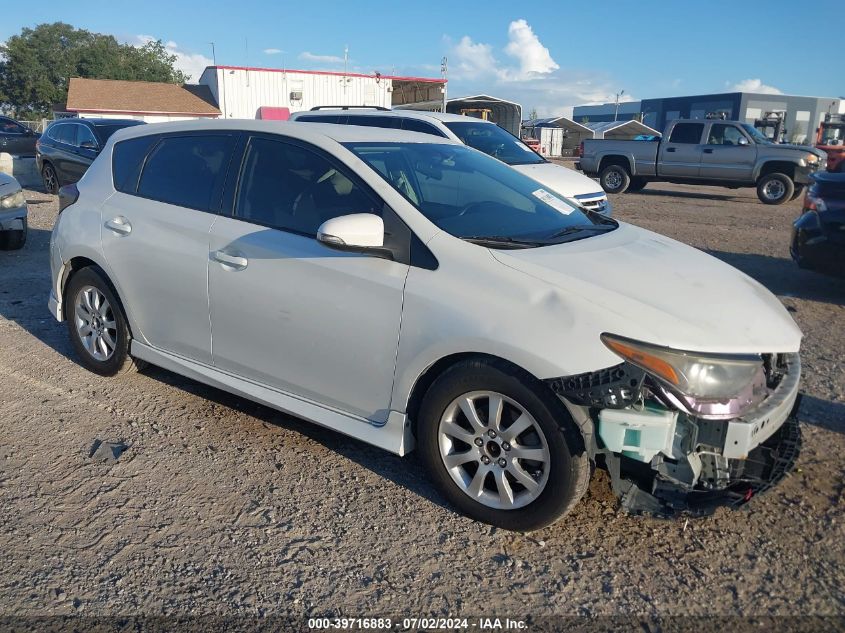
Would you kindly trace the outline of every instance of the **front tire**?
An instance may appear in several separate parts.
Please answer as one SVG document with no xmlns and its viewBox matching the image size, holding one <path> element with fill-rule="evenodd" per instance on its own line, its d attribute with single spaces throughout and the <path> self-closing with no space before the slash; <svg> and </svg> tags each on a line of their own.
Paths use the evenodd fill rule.
<svg viewBox="0 0 845 633">
<path fill-rule="evenodd" d="M 436 379 L 424 397 L 419 414 L 417 433 L 421 456 L 436 486 L 446 499 L 471 518 L 508 530 L 529 531 L 545 527 L 569 512 L 585 493 L 589 482 L 590 466 L 581 434 L 564 405 L 534 377 L 501 361 L 478 359 L 464 361 L 453 366 Z"/>
<path fill-rule="evenodd" d="M 25 245 L 28 232 L 28 223 L 26 218 L 23 218 L 23 230 L 0 230 L 0 250 L 19 250 Z"/>
<path fill-rule="evenodd" d="M 605 192 L 615 194 L 625 192 L 631 184 L 631 177 L 626 168 L 620 165 L 609 165 L 600 172 L 600 184 Z"/>
<path fill-rule="evenodd" d="M 790 177 L 781 173 L 771 173 L 761 177 L 758 181 L 757 188 L 757 193 L 759 200 L 765 204 L 774 205 L 779 205 L 788 202 L 793 196 L 795 187 L 794 183 Z"/>
<path fill-rule="evenodd" d="M 105 376 L 112 376 L 142 368 L 128 355 L 131 336 L 125 315 L 112 287 L 101 270 L 95 267 L 87 267 L 78 271 L 70 278 L 65 292 L 66 320 L 72 344 L 81 364 L 92 372 Z"/>
</svg>

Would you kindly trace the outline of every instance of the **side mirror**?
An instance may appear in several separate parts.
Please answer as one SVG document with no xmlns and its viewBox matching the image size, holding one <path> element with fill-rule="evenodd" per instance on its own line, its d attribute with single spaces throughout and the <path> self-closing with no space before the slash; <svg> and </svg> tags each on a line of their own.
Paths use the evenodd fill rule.
<svg viewBox="0 0 845 633">
<path fill-rule="evenodd" d="M 80 148 L 84 149 L 93 150 L 97 150 L 98 148 L 97 144 L 95 142 L 88 140 L 90 141 L 84 141 L 80 144 Z"/>
<path fill-rule="evenodd" d="M 31 128 L 27 127 L 25 127 L 24 130 L 24 135 L 27 136 L 31 136 L 35 133 L 34 132 Z"/>
<path fill-rule="evenodd" d="M 740 137 L 737 141 L 737 145 L 742 146 L 747 146 L 750 144 L 749 143 L 748 139 L 744 137 Z"/>
<path fill-rule="evenodd" d="M 357 252 L 366 252 L 370 251 L 382 256 L 391 251 L 384 249 L 384 223 L 381 217 L 370 213 L 357 213 L 338 217 L 327 220 L 319 228 L 317 234 L 317 241 L 333 249 Z"/>
</svg>

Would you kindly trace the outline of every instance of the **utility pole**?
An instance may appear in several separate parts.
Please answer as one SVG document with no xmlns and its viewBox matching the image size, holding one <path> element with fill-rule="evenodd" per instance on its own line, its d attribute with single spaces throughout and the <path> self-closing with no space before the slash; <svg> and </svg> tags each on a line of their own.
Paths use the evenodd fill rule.
<svg viewBox="0 0 845 633">
<path fill-rule="evenodd" d="M 447 92 L 448 70 L 448 60 L 446 56 L 443 56 L 441 62 L 441 73 L 443 81 L 442 92 L 443 97 L 442 104 L 442 112 L 446 114 L 447 98 Z"/>
<path fill-rule="evenodd" d="M 621 92 L 616 93 L 615 107 L 614 122 L 617 121 L 618 117 L 619 101 L 620 96 L 624 95 L 624 90 L 619 91 Z"/>
<path fill-rule="evenodd" d="M 215 44 L 214 42 L 210 42 L 211 47 L 212 49 L 213 65 L 216 66 L 216 59 Z"/>
</svg>

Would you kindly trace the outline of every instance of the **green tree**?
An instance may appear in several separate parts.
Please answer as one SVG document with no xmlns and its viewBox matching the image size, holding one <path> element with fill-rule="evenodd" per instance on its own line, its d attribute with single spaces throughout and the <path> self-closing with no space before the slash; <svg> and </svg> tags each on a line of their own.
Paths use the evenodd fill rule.
<svg viewBox="0 0 845 633">
<path fill-rule="evenodd" d="M 95 33 L 58 22 L 22 29 L 20 34 L 10 37 L 0 48 L 0 109 L 10 111 L 19 117 L 48 115 L 54 104 L 66 101 L 69 78 L 75 77 L 183 83 L 191 78 L 174 68 L 175 56 L 168 53 L 161 41 L 151 41 L 140 47 L 119 43 L 113 36 Z"/>
</svg>

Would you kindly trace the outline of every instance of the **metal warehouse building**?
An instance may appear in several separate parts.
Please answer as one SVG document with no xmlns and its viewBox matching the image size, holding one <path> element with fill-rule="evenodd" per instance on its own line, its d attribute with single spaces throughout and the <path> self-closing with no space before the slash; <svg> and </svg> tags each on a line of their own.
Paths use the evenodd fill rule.
<svg viewBox="0 0 845 633">
<path fill-rule="evenodd" d="M 524 136 L 540 140 L 540 153 L 545 156 L 552 157 L 571 156 L 584 139 L 606 139 L 629 140 L 641 135 L 653 135 L 658 134 L 655 130 L 637 121 L 632 120 L 622 121 L 578 123 L 566 117 L 553 117 L 548 118 L 529 120 L 523 123 Z"/>
<path fill-rule="evenodd" d="M 813 143 L 817 127 L 828 112 L 840 112 L 843 104 L 840 99 L 830 98 L 742 92 L 725 93 L 652 99 L 627 103 L 623 114 L 621 103 L 619 120 L 642 117 L 643 123 L 662 132 L 669 121 L 679 118 L 704 118 L 709 114 L 722 114 L 729 119 L 742 121 L 752 124 L 762 119 L 776 117 L 783 117 L 785 132 L 782 140 L 797 143 Z M 579 106 L 573 109 L 573 118 L 577 121 L 587 118 L 590 122 L 613 120 L 613 110 L 615 103 L 598 106 Z"/>
<path fill-rule="evenodd" d="M 442 99 L 442 93 L 445 83 L 443 79 L 431 78 L 385 76 L 380 74 L 366 75 L 353 73 L 225 66 L 211 66 L 204 69 L 198 84 L 208 87 L 224 118 L 269 119 L 287 118 L 287 114 L 320 106 L 362 105 L 389 108 L 393 105 Z"/>
</svg>

